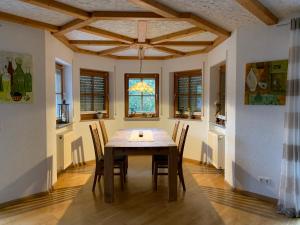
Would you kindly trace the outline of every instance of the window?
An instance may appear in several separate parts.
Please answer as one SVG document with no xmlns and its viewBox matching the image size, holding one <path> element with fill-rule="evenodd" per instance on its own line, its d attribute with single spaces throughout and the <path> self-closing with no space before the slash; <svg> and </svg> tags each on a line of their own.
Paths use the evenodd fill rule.
<svg viewBox="0 0 300 225">
<path fill-rule="evenodd" d="M 225 126 L 226 111 L 225 99 L 226 101 L 226 65 L 221 65 L 219 69 L 219 101 L 217 106 L 216 119 L 216 123 L 220 125 Z"/>
<path fill-rule="evenodd" d="M 108 82 L 109 72 L 81 69 L 80 72 L 80 99 L 81 119 L 84 120 L 102 118 L 109 118 L 109 86 Z"/>
<path fill-rule="evenodd" d="M 125 74 L 125 117 L 159 117 L 159 74 Z"/>
<path fill-rule="evenodd" d="M 60 117 L 59 116 L 59 108 L 58 104 L 62 104 L 64 99 L 64 66 L 59 64 L 56 64 L 55 80 L 56 98 L 56 118 Z"/>
<path fill-rule="evenodd" d="M 202 70 L 192 70 L 194 71 L 178 72 L 174 73 L 174 117 L 179 118 L 183 118 L 200 119 L 203 112 L 203 97 L 202 74 Z"/>
</svg>

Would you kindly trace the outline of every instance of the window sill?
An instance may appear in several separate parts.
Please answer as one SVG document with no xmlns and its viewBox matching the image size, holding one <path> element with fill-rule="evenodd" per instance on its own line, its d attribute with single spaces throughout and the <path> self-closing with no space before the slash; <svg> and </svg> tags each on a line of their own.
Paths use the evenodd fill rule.
<svg viewBox="0 0 300 225">
<path fill-rule="evenodd" d="M 158 121 L 161 119 L 158 117 L 148 117 L 150 118 L 142 117 L 124 117 L 124 121 Z"/>
<path fill-rule="evenodd" d="M 93 118 L 95 119 L 91 118 L 93 119 L 82 119 L 78 122 L 87 122 L 92 121 L 107 120 L 113 120 L 116 118 Z"/>
<path fill-rule="evenodd" d="M 56 124 L 56 128 L 57 130 L 65 127 L 71 126 L 73 123 L 69 122 L 71 123 L 61 124 Z"/>
<path fill-rule="evenodd" d="M 221 125 L 214 122 L 210 122 L 210 125 L 224 129 L 226 129 L 226 126 L 225 125 Z"/>
<path fill-rule="evenodd" d="M 177 117 L 179 118 L 175 117 L 169 117 L 168 119 L 178 120 L 189 121 L 203 121 L 204 117 L 198 118 L 181 118 Z"/>
</svg>

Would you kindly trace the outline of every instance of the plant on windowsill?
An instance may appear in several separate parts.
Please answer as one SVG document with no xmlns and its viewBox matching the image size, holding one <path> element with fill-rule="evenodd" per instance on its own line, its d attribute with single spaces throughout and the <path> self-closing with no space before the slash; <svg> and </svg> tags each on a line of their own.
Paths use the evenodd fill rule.
<svg viewBox="0 0 300 225">
<path fill-rule="evenodd" d="M 98 119 L 102 119 L 103 117 L 103 113 L 101 111 L 97 111 L 99 112 L 96 112 L 96 115 Z"/>
</svg>

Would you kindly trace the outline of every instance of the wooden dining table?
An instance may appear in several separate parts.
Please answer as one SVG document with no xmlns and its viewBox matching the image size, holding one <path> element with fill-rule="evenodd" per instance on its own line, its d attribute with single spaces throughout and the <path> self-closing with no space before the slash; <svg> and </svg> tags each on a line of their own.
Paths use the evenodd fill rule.
<svg viewBox="0 0 300 225">
<path fill-rule="evenodd" d="M 110 203 L 114 202 L 114 163 L 113 165 L 114 156 L 127 155 L 168 155 L 168 179 L 169 201 L 177 201 L 177 174 L 178 152 L 176 144 L 168 134 L 167 132 L 162 129 L 154 128 L 136 128 L 134 129 L 120 129 L 110 138 L 108 142 L 105 146 L 104 161 L 104 196 L 105 202 Z M 143 133 L 147 133 L 148 139 L 142 139 L 134 138 L 133 135 L 141 131 L 143 131 Z M 148 172 L 151 174 L 151 171 Z"/>
</svg>

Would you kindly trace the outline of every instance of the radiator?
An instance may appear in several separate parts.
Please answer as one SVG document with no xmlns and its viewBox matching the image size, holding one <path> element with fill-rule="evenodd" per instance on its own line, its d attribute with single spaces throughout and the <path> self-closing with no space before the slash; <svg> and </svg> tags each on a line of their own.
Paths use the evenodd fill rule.
<svg viewBox="0 0 300 225">
<path fill-rule="evenodd" d="M 209 161 L 212 165 L 218 169 L 224 169 L 225 163 L 225 136 L 222 134 L 218 133 L 214 131 L 209 131 L 208 134 L 208 143 Z"/>
<path fill-rule="evenodd" d="M 74 132 L 72 131 L 67 131 L 57 135 L 57 171 L 61 171 L 64 170 L 72 164 L 72 143 L 74 140 Z"/>
</svg>

